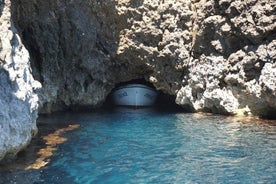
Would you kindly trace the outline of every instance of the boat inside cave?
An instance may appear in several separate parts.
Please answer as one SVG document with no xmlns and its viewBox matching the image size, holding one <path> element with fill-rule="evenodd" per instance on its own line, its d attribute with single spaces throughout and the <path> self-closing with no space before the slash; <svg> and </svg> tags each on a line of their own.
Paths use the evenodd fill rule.
<svg viewBox="0 0 276 184">
<path fill-rule="evenodd" d="M 175 96 L 165 93 L 163 91 L 155 89 L 154 85 L 142 78 L 140 79 L 134 79 L 126 82 L 118 83 L 108 96 L 103 106 L 105 108 L 109 107 L 114 108 L 116 108 L 116 104 L 114 104 L 114 99 L 113 95 L 116 89 L 129 85 L 137 84 L 146 86 L 156 91 L 157 95 L 155 100 L 153 104 L 149 105 L 141 106 L 138 108 L 153 108 L 157 110 L 168 111 L 180 111 L 184 112 L 187 110 L 186 109 L 175 103 Z M 137 106 L 129 106 L 125 105 L 124 107 L 132 108 L 131 107 L 137 108 Z"/>
</svg>

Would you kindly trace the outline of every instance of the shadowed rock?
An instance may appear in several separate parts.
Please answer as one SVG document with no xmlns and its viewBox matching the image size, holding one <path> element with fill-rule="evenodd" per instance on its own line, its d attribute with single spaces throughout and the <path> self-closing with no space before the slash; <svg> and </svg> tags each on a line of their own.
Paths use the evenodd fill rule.
<svg viewBox="0 0 276 184">
<path fill-rule="evenodd" d="M 83 106 L 96 107 L 101 106 L 115 85 L 119 83 L 142 78 L 153 84 L 155 88 L 175 97 L 176 103 L 192 111 L 197 112 L 201 111 L 232 115 L 255 115 L 267 117 L 273 117 L 276 111 L 276 61 L 275 2 L 263 0 L 236 1 L 216 0 L 198 0 L 194 1 L 180 0 L 161 1 L 157 0 L 105 0 L 87 0 L 83 1 L 71 0 L 50 1 L 38 0 L 12 0 L 11 5 L 9 1 L 1 2 L 1 52 L 1 84 L 8 84 L 0 89 L 14 98 L 14 94 L 20 94 L 20 99 L 29 99 L 22 102 L 26 109 L 32 107 L 30 111 L 21 110 L 21 115 L 15 116 L 2 116 L 6 125 L 11 125 L 11 118 L 20 117 L 31 114 L 30 122 L 34 122 L 36 116 L 37 100 L 31 87 L 37 86 L 32 78 L 26 52 L 20 40 L 22 39 L 31 57 L 32 76 L 42 83 L 42 88 L 38 91 L 41 114 Z M 22 88 L 15 89 L 13 85 L 16 77 L 11 78 L 12 70 L 17 70 L 18 64 L 26 73 L 27 81 L 18 82 L 22 86 L 25 82 L 28 87 L 21 93 L 15 93 Z M 5 114 L 12 114 L 13 110 L 19 103 L 9 105 L 12 109 L 0 109 Z M 10 57 L 17 53 L 24 53 L 13 60 L 6 59 L 6 52 Z M 0 102 L 5 105 L 9 104 L 1 98 Z M 24 125 L 29 132 L 34 129 Z M 16 34 L 13 22 L 20 34 Z M 12 5 L 12 11 L 8 8 Z M 20 64 L 19 60 L 24 62 Z"/>
</svg>

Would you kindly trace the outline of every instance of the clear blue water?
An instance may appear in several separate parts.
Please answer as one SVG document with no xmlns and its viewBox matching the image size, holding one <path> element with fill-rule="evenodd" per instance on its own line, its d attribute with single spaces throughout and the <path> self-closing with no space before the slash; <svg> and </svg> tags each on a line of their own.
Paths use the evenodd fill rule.
<svg viewBox="0 0 276 184">
<path fill-rule="evenodd" d="M 60 115 L 47 118 L 43 121 L 54 122 L 71 121 L 81 125 L 78 129 L 64 134 L 68 141 L 60 145 L 48 165 L 39 171 L 23 171 L 32 173 L 26 183 L 44 184 L 49 183 L 103 184 L 114 183 L 122 184 L 127 183 L 157 183 L 168 184 L 173 183 L 180 184 L 185 183 L 189 184 L 198 183 L 221 183 L 225 184 L 244 183 L 262 183 L 269 184 L 276 183 L 276 128 L 275 124 L 252 122 L 243 122 L 221 116 L 212 116 L 193 114 L 159 112 L 149 109 L 120 109 L 113 111 L 67 115 Z"/>
</svg>

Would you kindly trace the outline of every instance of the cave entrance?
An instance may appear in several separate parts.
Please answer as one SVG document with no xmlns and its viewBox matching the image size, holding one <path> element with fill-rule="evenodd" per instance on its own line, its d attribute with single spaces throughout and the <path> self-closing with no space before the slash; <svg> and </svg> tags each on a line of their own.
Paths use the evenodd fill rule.
<svg viewBox="0 0 276 184">
<path fill-rule="evenodd" d="M 171 112 L 182 111 L 182 113 L 184 109 L 180 106 L 175 103 L 175 96 L 167 94 L 160 90 L 156 90 L 157 92 L 157 97 L 155 102 L 153 106 L 148 106 L 155 109 L 159 111 L 166 112 Z M 118 83 L 108 96 L 106 102 L 105 101 L 104 107 L 108 107 L 115 108 L 117 107 L 114 103 L 112 96 L 112 94 L 114 91 L 116 89 L 122 86 L 124 86 L 130 84 L 142 84 L 150 87 L 155 89 L 154 85 L 144 79 L 136 79 L 132 80 L 125 82 Z"/>
</svg>

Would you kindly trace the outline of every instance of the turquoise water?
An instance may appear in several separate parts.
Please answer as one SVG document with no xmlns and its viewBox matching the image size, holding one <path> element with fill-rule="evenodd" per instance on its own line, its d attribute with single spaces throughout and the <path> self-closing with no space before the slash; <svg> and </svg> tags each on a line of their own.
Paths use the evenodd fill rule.
<svg viewBox="0 0 276 184">
<path fill-rule="evenodd" d="M 119 109 L 112 111 L 103 111 L 92 113 L 86 113 L 70 115 L 57 115 L 40 120 L 50 123 L 69 121 L 80 124 L 79 128 L 64 134 L 68 141 L 59 145 L 47 166 L 39 170 L 22 171 L 20 175 L 29 174 L 27 178 L 17 183 L 32 183 L 41 184 L 52 183 L 101 184 L 116 183 L 120 184 L 129 183 L 173 183 L 180 184 L 185 183 L 189 184 L 196 183 L 267 183 L 276 183 L 276 127 L 274 123 L 245 122 L 221 116 L 209 116 L 205 115 L 161 112 L 150 109 Z M 12 183 L 10 177 L 1 177 L 5 183 Z"/>
</svg>

